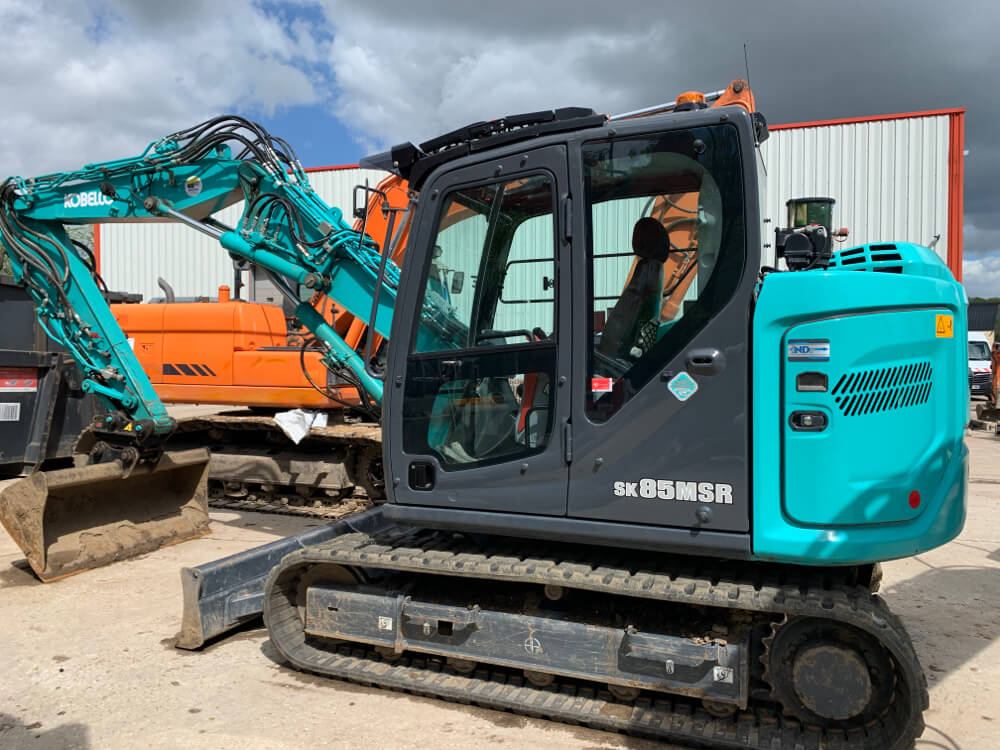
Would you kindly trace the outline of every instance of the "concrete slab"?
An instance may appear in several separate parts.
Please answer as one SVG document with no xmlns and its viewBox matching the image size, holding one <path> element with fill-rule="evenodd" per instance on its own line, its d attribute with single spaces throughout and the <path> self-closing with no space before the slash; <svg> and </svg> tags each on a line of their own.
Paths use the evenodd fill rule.
<svg viewBox="0 0 1000 750">
<path fill-rule="evenodd" d="M 664 746 L 600 732 L 310 677 L 282 667 L 261 628 L 244 630 L 197 653 L 178 652 L 171 645 L 180 620 L 180 567 L 200 564 L 298 531 L 313 523 L 305 519 L 225 511 L 214 512 L 211 536 L 49 585 L 39 584 L 26 568 L 22 555 L 4 533 L 0 540 L 0 747 L 14 749 L 111 748 L 278 748 L 412 748 L 525 747 L 650 750 Z M 885 564 L 884 593 L 913 636 L 931 687 L 931 704 L 921 748 L 985 748 L 1000 745 L 1000 690 L 993 685 L 1000 653 L 1000 438 L 975 432 L 968 437 L 972 458 L 969 516 L 963 536 L 951 544 L 919 557 Z"/>
</svg>

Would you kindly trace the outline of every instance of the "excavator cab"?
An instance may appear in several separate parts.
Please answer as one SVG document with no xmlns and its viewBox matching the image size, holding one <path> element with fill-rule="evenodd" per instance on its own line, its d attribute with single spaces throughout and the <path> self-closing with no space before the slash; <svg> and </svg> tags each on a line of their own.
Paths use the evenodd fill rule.
<svg viewBox="0 0 1000 750">
<path fill-rule="evenodd" d="M 719 547 L 748 549 L 748 439 L 744 429 L 706 429 L 706 425 L 745 425 L 749 406 L 746 314 L 752 300 L 760 247 L 747 211 L 756 212 L 756 189 L 753 124 L 746 111 L 715 109 L 616 123 L 613 133 L 584 114 L 566 132 L 514 148 L 465 157 L 432 173 L 420 188 L 422 211 L 415 219 L 399 294 L 402 308 L 428 309 L 436 284 L 432 270 L 443 261 L 472 281 L 450 301 L 464 333 L 448 343 L 430 337 L 428 316 L 398 316 L 390 343 L 386 417 L 389 470 L 399 480 L 386 515 L 415 524 L 457 526 L 470 522 L 496 530 L 529 527 L 537 534 L 564 535 L 592 526 L 597 534 L 621 532 L 623 522 L 632 523 L 663 547 L 688 543 L 691 527 L 719 533 Z M 710 478 L 727 500 L 711 507 L 685 503 L 641 503 L 610 491 L 616 483 L 636 484 L 642 477 Z M 695 389 L 701 389 L 700 409 L 683 408 Z"/>
<path fill-rule="evenodd" d="M 951 538 L 961 526 L 962 427 L 965 407 L 938 378 L 952 379 L 962 311 L 961 290 L 932 251 L 900 244 L 847 249 L 833 256 L 818 246 L 783 272 L 762 275 L 756 147 L 761 137 L 760 120 L 745 108 L 722 106 L 609 122 L 587 111 L 556 112 L 543 124 L 514 127 L 503 120 L 493 134 L 480 124 L 421 145 L 422 156 L 407 167 L 402 146 L 392 153 L 421 198 L 398 291 L 397 309 L 424 312 L 394 317 L 386 377 L 384 434 L 386 474 L 394 486 L 385 516 L 415 526 L 460 529 L 734 558 L 851 565 L 912 553 Z M 450 306 L 451 336 L 443 336 L 430 268 L 442 259 L 472 281 Z M 873 456 L 887 440 L 895 444 L 893 464 L 857 459 L 858 446 L 868 445 Z M 873 326 L 891 326 L 899 349 L 874 346 L 864 333 Z M 815 472 L 815 455 L 843 457 Z M 835 530 L 817 542 L 817 525 Z M 948 425 L 929 434 L 920 424 Z M 904 422 L 912 439 L 897 440 Z"/>
</svg>

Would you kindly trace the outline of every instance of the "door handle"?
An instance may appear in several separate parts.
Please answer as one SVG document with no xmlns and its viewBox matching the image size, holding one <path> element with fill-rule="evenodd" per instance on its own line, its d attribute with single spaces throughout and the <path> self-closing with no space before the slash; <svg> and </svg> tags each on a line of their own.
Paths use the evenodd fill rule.
<svg viewBox="0 0 1000 750">
<path fill-rule="evenodd" d="M 438 377 L 441 382 L 452 382 L 458 379 L 463 366 L 463 360 L 459 359 L 447 359 L 439 361 L 438 373 Z"/>
<path fill-rule="evenodd" d="M 686 367 L 692 373 L 702 375 L 717 375 L 724 371 L 726 364 L 726 359 L 724 353 L 716 348 L 702 348 L 689 351 L 686 357 Z"/>
</svg>

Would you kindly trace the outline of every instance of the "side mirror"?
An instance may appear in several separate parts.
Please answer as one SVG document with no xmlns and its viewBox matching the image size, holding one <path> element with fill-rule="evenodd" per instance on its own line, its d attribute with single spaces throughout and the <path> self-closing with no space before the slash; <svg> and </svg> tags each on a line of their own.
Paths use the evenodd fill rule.
<svg viewBox="0 0 1000 750">
<path fill-rule="evenodd" d="M 450 291 L 454 295 L 461 293 L 464 286 L 464 272 L 460 271 L 453 271 Z"/>
<path fill-rule="evenodd" d="M 355 185 L 353 193 L 353 216 L 357 219 L 365 219 L 367 212 L 367 185 Z M 359 202 L 359 190 L 361 193 L 361 198 Z"/>
</svg>

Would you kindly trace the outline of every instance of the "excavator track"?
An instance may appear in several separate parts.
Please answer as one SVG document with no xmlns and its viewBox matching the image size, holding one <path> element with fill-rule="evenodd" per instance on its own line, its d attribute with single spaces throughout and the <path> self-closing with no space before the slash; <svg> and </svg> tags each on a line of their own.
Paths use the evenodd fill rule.
<svg viewBox="0 0 1000 750">
<path fill-rule="evenodd" d="M 171 445 L 209 447 L 212 453 L 208 476 L 209 506 L 213 508 L 299 516 L 327 520 L 336 520 L 372 507 L 385 499 L 384 481 L 381 476 L 381 432 L 378 425 L 360 421 L 343 420 L 343 415 L 332 413 L 341 419 L 321 428 L 313 428 L 298 445 L 292 443 L 271 416 L 241 410 L 180 419 Z"/>
<path fill-rule="evenodd" d="M 255 494 L 252 489 L 245 486 L 239 489 L 248 493 L 243 497 L 230 496 L 223 493 L 216 497 L 210 495 L 208 503 L 211 508 L 312 518 L 329 521 L 337 520 L 369 509 L 375 506 L 366 496 L 356 494 L 348 498 L 310 497 L 305 498 L 295 493 L 284 494 L 276 493 L 265 495 Z M 209 493 L 213 491 L 210 479 Z"/>
<path fill-rule="evenodd" d="M 559 544 L 544 545 L 507 539 L 483 544 L 457 534 L 396 529 L 376 535 L 351 534 L 289 554 L 272 572 L 265 589 L 264 614 L 272 642 L 295 668 L 360 683 L 699 747 L 783 750 L 900 750 L 910 748 L 923 731 L 922 713 L 928 705 L 926 682 L 907 632 L 882 599 L 873 593 L 877 571 L 825 570 L 705 560 Z M 537 669 L 451 659 L 442 656 L 306 635 L 302 617 L 303 595 L 317 581 L 327 578 L 343 581 L 345 569 L 364 582 L 373 575 L 444 576 L 471 591 L 501 581 L 527 588 L 547 586 L 624 598 L 638 606 L 656 602 L 660 611 L 712 614 L 719 622 L 743 621 L 756 624 L 746 704 L 728 712 L 695 696 L 649 690 L 609 690 L 608 685 L 561 675 L 540 675 Z M 833 630 L 867 642 L 857 653 L 876 650 L 885 655 L 872 669 L 871 693 L 882 700 L 862 723 L 838 722 L 815 723 L 791 716 L 803 707 L 785 705 L 777 696 L 788 693 L 788 686 L 767 684 L 784 668 L 768 649 L 777 642 L 787 649 L 798 639 L 829 634 Z M 822 639 L 809 655 L 822 666 L 824 655 L 835 647 Z M 469 586 L 469 579 L 480 579 L 481 587 Z M 830 685 L 841 675 L 829 673 Z"/>
</svg>

